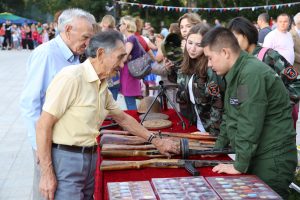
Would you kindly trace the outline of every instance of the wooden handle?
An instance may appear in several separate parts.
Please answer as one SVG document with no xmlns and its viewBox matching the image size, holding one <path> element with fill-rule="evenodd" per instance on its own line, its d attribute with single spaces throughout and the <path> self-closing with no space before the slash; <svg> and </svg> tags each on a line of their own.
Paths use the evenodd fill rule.
<svg viewBox="0 0 300 200">
<path fill-rule="evenodd" d="M 147 157 L 156 158 L 160 157 L 164 157 L 166 156 L 161 154 L 156 150 L 150 150 L 146 151 L 140 150 L 105 150 L 100 152 L 103 157 L 139 157 L 137 156 Z"/>
<path fill-rule="evenodd" d="M 201 132 L 185 133 L 181 133 L 165 132 L 161 132 L 161 134 L 162 136 L 173 137 L 187 138 L 191 139 L 204 140 L 211 140 L 215 141 L 217 137 L 216 136 L 208 135 L 206 135 L 210 133 L 204 132 L 206 133 Z M 105 135 L 107 134 L 124 135 L 133 135 L 127 131 L 113 130 L 103 130 L 102 129 L 101 134 Z"/>
<path fill-rule="evenodd" d="M 140 161 L 109 161 L 103 160 L 100 167 L 100 170 L 104 171 L 111 170 L 117 170 L 134 169 L 139 169 L 143 167 L 143 164 L 147 164 Z"/>
<path fill-rule="evenodd" d="M 154 145 L 151 144 L 147 145 L 124 145 L 120 144 L 122 145 L 116 144 L 104 144 L 101 149 L 104 151 L 107 150 L 147 150 L 156 149 Z"/>
<path fill-rule="evenodd" d="M 167 168 L 178 168 L 179 160 L 177 159 L 149 159 L 151 160 L 135 161 L 113 161 L 103 160 L 100 167 L 100 170 L 104 171 L 111 170 L 118 170 L 135 169 L 139 169 L 147 167 Z"/>
<path fill-rule="evenodd" d="M 100 145 L 107 144 L 125 144 L 130 145 L 145 144 L 146 142 L 146 140 L 140 137 L 136 136 L 130 136 L 118 135 L 110 134 L 106 134 L 102 136 L 100 141 Z"/>
</svg>

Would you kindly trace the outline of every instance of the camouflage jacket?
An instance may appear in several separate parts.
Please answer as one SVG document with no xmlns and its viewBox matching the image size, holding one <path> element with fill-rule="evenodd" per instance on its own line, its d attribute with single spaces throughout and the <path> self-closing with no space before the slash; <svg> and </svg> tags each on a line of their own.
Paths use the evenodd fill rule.
<svg viewBox="0 0 300 200">
<path fill-rule="evenodd" d="M 265 54 L 262 61 L 266 64 L 270 66 L 281 78 L 285 86 L 288 91 L 291 103 L 293 105 L 299 102 L 300 96 L 300 77 L 298 74 L 297 70 L 293 68 L 293 66 L 282 56 L 276 51 L 272 49 L 268 49 Z M 261 46 L 257 45 L 252 54 L 257 57 L 259 53 L 262 48 Z"/>
<path fill-rule="evenodd" d="M 192 88 L 195 100 L 195 106 L 196 108 L 202 123 L 206 131 L 213 135 L 218 135 L 220 131 L 220 126 L 222 117 L 223 109 L 223 99 L 225 88 L 225 82 L 218 76 L 209 68 L 207 72 L 207 78 L 201 78 L 197 75 L 193 75 L 193 86 Z M 194 109 L 194 105 L 191 103 L 189 94 L 188 85 L 191 75 L 183 74 L 179 69 L 177 78 L 178 88 L 178 92 L 176 97 L 177 101 L 180 105 L 187 105 L 191 108 L 188 109 L 189 112 L 187 117 L 194 123 L 198 120 Z"/>
</svg>

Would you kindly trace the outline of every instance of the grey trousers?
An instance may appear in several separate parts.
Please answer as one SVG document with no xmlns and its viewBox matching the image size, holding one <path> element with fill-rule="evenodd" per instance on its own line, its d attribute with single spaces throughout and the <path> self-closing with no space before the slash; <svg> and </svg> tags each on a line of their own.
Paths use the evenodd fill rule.
<svg viewBox="0 0 300 200">
<path fill-rule="evenodd" d="M 93 199 L 94 189 L 94 176 L 96 167 L 97 153 L 90 154 L 86 153 L 76 153 L 62 150 L 54 148 L 52 148 L 52 160 L 58 183 L 57 189 L 55 195 L 56 200 L 68 199 L 77 200 L 88 200 Z"/>
<path fill-rule="evenodd" d="M 33 181 L 32 196 L 32 200 L 42 200 L 44 199 L 39 191 L 39 184 L 41 176 L 40 173 L 40 167 L 38 163 L 37 164 L 36 150 L 32 149 L 33 150 L 34 166 L 34 172 Z"/>
</svg>

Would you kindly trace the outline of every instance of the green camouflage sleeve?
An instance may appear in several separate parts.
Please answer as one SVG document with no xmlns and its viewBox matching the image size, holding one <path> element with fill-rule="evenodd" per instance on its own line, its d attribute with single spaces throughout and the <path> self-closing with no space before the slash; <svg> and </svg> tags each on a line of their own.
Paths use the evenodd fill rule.
<svg viewBox="0 0 300 200">
<path fill-rule="evenodd" d="M 300 98 L 300 77 L 298 74 L 297 70 L 295 70 L 293 66 L 282 56 L 276 51 L 272 49 L 269 49 L 266 53 L 264 57 L 263 62 L 271 67 L 281 78 L 289 94 L 290 99 L 292 105 L 298 103 L 298 102 Z"/>
<path fill-rule="evenodd" d="M 209 129 L 208 131 L 213 135 L 219 135 L 220 131 L 220 125 L 222 120 L 223 108 L 223 102 L 224 90 L 225 86 L 224 85 L 224 81 L 218 76 L 214 73 L 212 73 L 212 74 L 208 76 L 208 81 L 206 89 L 209 95 L 211 95 L 211 107 L 209 113 L 210 111 L 210 120 L 208 125 Z M 212 72 L 209 68 L 208 73 L 211 71 Z"/>
</svg>

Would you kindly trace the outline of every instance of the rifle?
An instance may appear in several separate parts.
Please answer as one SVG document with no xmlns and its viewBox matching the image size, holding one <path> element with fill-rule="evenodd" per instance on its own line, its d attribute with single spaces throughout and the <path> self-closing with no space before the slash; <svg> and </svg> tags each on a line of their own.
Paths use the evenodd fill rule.
<svg viewBox="0 0 300 200">
<path fill-rule="evenodd" d="M 100 144 L 101 146 L 105 144 L 117 144 L 122 145 L 120 144 L 127 145 L 142 145 L 149 144 L 146 140 L 138 136 L 117 135 L 113 134 L 108 134 L 108 133 L 101 136 Z M 215 143 L 214 141 L 198 140 L 189 139 L 189 142 L 190 146 L 201 145 L 214 145 Z M 167 138 L 175 141 L 179 141 L 181 139 L 179 138 L 173 137 L 169 137 Z"/>
<path fill-rule="evenodd" d="M 155 158 L 160 157 L 165 157 L 165 155 L 163 155 L 157 150 L 103 150 L 102 149 L 101 154 L 103 157 L 132 157 L 139 156 Z M 187 152 L 185 157 L 187 157 L 191 155 L 206 155 L 225 154 L 231 154 L 235 152 L 233 150 L 228 148 L 221 149 L 201 148 L 203 149 L 200 148 L 196 149 L 188 149 L 188 152 Z M 183 153 L 183 150 L 181 148 L 181 153 L 184 157 Z"/>
<path fill-rule="evenodd" d="M 206 135 L 202 135 L 201 132 L 194 132 L 190 134 L 184 133 L 178 133 L 166 132 L 162 132 L 158 131 L 160 132 L 154 132 L 152 133 L 161 137 L 172 137 L 185 138 L 189 139 L 202 140 L 215 141 L 217 137 L 216 136 Z M 128 136 L 132 135 L 131 133 L 127 131 L 113 130 L 101 130 L 100 134 L 102 135 L 111 134 L 123 135 Z"/>
<path fill-rule="evenodd" d="M 103 144 L 101 148 L 102 151 L 109 150 L 152 150 L 157 148 L 152 144 L 140 145 L 132 145 L 114 144 Z M 210 144 L 206 144 L 194 143 L 190 142 L 189 145 L 192 149 L 208 148 L 212 148 L 215 146 Z"/>
<path fill-rule="evenodd" d="M 219 164 L 233 164 L 233 161 L 229 161 L 209 160 L 192 160 L 172 159 L 149 159 L 151 160 L 135 161 L 119 161 L 103 160 L 99 169 L 103 171 L 120 170 L 134 169 L 149 168 L 147 167 L 154 168 L 180 168 L 184 167 L 193 175 L 199 175 L 199 172 L 193 167 L 200 167 L 215 166 Z"/>
</svg>

